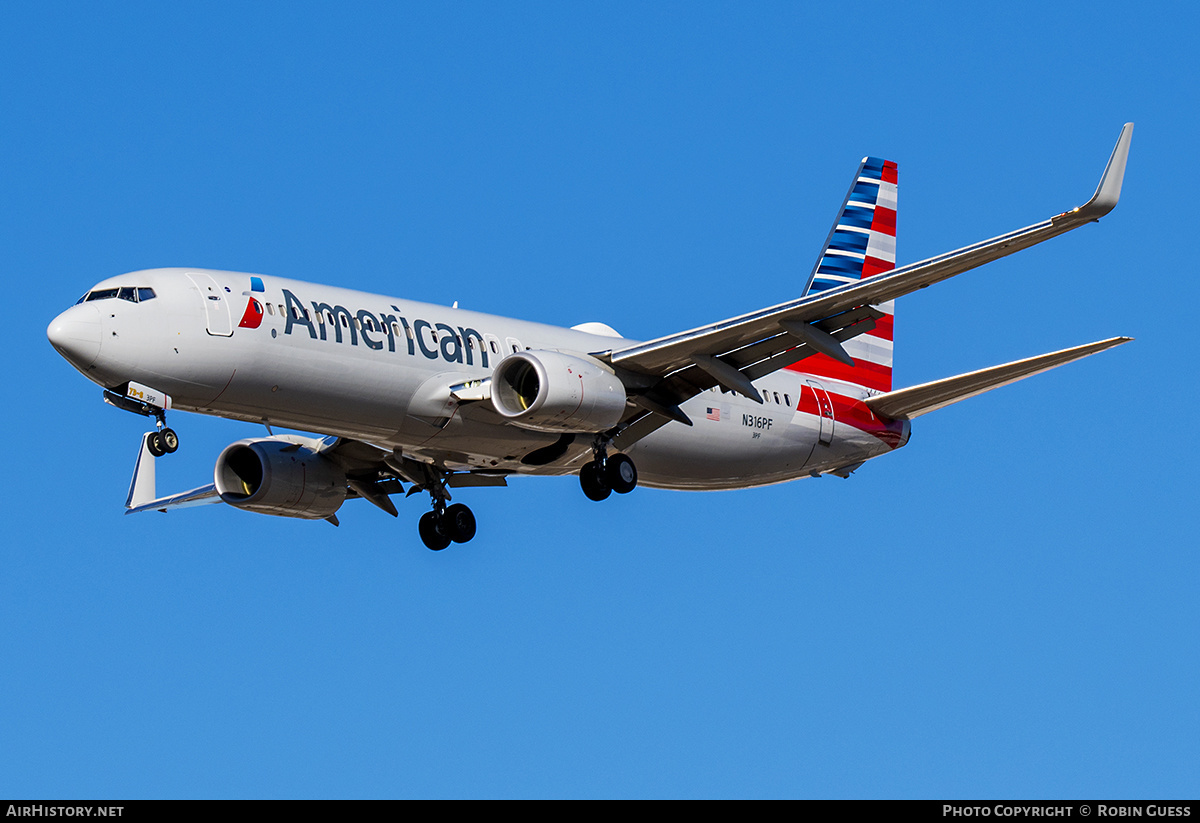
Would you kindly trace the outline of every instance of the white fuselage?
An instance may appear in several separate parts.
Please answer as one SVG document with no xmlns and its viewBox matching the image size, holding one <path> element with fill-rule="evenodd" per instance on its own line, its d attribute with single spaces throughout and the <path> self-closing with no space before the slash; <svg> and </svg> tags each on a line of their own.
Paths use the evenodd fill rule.
<svg viewBox="0 0 1200 823">
<path fill-rule="evenodd" d="M 82 302 L 62 313 L 51 326 L 51 339 L 68 360 L 95 383 L 111 389 L 133 380 L 170 394 L 174 408 L 356 439 L 451 469 L 550 475 L 575 473 L 592 454 L 591 434 L 563 435 L 518 428 L 497 413 L 490 402 L 457 402 L 445 392 L 449 385 L 488 378 L 502 357 L 521 350 L 599 353 L 633 344 L 634 340 L 274 277 L 197 269 L 155 269 L 112 278 L 94 286 L 90 294 L 106 289 L 153 289 L 153 297 L 139 302 L 113 297 Z M 681 404 L 694 426 L 671 422 L 626 449 L 638 466 L 641 485 L 681 489 L 720 489 L 773 483 L 850 466 L 900 447 L 908 440 L 908 423 L 863 420 L 865 390 L 792 371 L 780 371 L 755 381 L 765 404 L 713 388 Z"/>
</svg>

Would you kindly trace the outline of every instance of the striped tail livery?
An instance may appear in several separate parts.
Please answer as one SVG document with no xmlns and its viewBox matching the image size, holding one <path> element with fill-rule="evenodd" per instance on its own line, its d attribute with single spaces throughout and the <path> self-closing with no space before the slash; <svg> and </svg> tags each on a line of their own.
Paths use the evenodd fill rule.
<svg viewBox="0 0 1200 823">
<path fill-rule="evenodd" d="M 861 162 L 816 265 L 810 275 L 805 295 L 809 296 L 893 270 L 896 263 L 897 163 L 867 156 Z M 870 394 L 892 391 L 894 300 L 873 305 L 884 316 L 876 318 L 874 329 L 845 343 L 845 350 L 854 359 L 851 366 L 825 354 L 817 354 L 790 367 L 794 371 L 847 383 L 867 389 Z"/>
</svg>

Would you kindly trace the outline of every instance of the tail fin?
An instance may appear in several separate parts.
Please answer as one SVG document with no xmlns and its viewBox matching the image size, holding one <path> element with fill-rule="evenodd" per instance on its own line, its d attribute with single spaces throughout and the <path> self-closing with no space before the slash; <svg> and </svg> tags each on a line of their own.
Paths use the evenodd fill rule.
<svg viewBox="0 0 1200 823">
<path fill-rule="evenodd" d="M 868 156 L 861 163 L 816 265 L 810 275 L 805 294 L 812 294 L 894 269 L 896 260 L 897 166 L 894 162 Z M 849 383 L 879 392 L 889 392 L 892 387 L 893 339 L 893 302 L 889 301 L 874 307 L 885 315 L 877 319 L 874 330 L 843 343 L 855 362 L 853 368 L 822 354 L 815 355 L 797 363 L 792 370 Z"/>
</svg>

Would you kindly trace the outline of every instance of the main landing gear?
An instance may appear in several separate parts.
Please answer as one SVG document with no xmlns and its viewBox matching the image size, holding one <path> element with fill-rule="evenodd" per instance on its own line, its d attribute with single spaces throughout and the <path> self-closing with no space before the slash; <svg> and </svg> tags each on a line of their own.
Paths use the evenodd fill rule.
<svg viewBox="0 0 1200 823">
<path fill-rule="evenodd" d="M 435 551 L 440 551 L 448 547 L 452 542 L 465 543 L 472 539 L 476 532 L 476 520 L 470 509 L 463 504 L 454 504 L 445 508 L 443 501 L 438 501 L 433 511 L 425 513 L 419 520 L 418 528 L 421 539 L 428 549 Z"/>
<path fill-rule="evenodd" d="M 589 499 L 599 501 L 606 499 L 614 491 L 620 494 L 627 494 L 637 486 L 637 470 L 631 459 L 625 455 L 619 453 L 609 458 L 602 447 L 596 449 L 596 458 L 582 467 L 579 474 L 582 490 Z"/>
<path fill-rule="evenodd" d="M 405 496 L 426 492 L 430 495 L 432 510 L 421 516 L 418 522 L 418 531 L 423 544 L 432 551 L 442 551 L 452 543 L 466 543 L 476 535 L 476 518 L 465 504 L 450 504 L 450 494 L 447 488 L 452 473 L 444 468 L 407 458 L 398 449 L 383 460 L 395 478 L 412 484 Z M 395 517 L 396 509 L 383 497 L 387 505 L 372 501 Z"/>
<path fill-rule="evenodd" d="M 430 493 L 433 510 L 421 516 L 418 522 L 418 530 L 422 541 L 429 550 L 442 551 L 452 543 L 466 543 L 476 535 L 476 520 L 471 510 L 464 503 L 448 505 L 450 497 L 446 489 L 446 474 L 435 478 L 434 472 L 427 470 L 428 478 L 425 489 Z"/>
</svg>

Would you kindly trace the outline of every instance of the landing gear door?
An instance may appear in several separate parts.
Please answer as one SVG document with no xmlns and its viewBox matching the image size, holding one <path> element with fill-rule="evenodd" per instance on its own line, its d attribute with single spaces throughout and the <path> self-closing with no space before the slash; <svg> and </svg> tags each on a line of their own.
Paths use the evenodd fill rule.
<svg viewBox="0 0 1200 823">
<path fill-rule="evenodd" d="M 832 402 L 827 392 L 820 383 L 812 379 L 805 381 L 812 390 L 816 399 L 819 413 L 819 443 L 826 446 L 831 445 L 833 439 L 835 420 Z"/>
<path fill-rule="evenodd" d="M 228 295 L 210 275 L 194 272 L 186 274 L 196 287 L 203 303 L 207 330 L 210 335 L 230 337 L 233 333 L 232 318 Z"/>
</svg>

